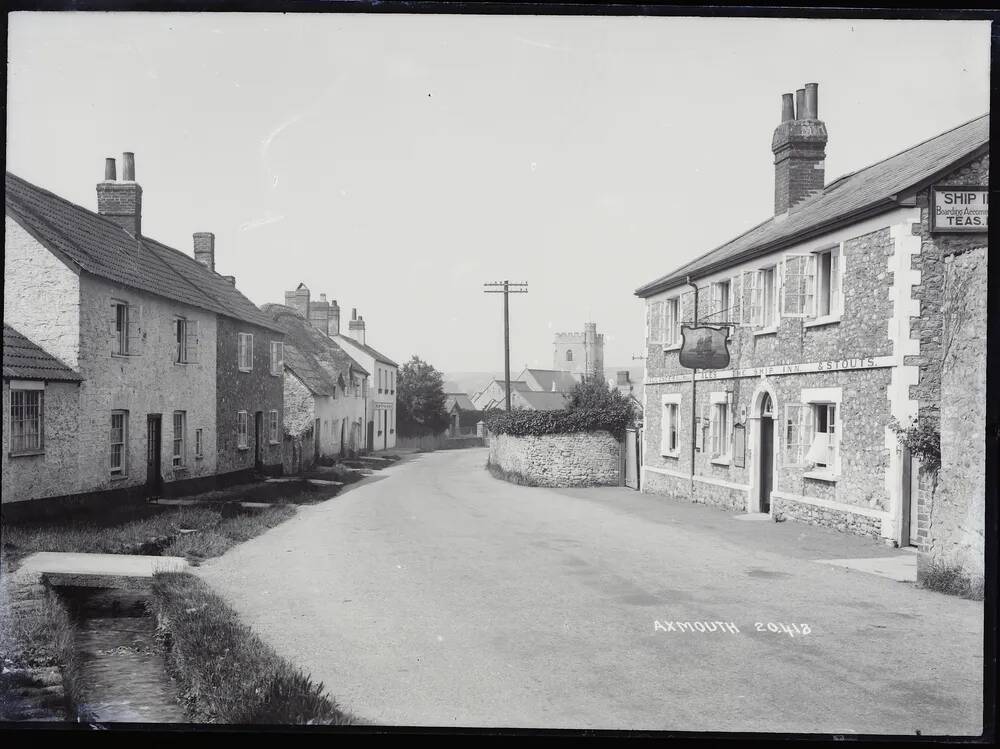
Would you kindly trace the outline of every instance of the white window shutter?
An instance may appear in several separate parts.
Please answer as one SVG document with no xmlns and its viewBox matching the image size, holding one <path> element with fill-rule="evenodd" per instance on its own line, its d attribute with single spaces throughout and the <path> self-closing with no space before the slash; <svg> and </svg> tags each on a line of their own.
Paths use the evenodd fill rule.
<svg viewBox="0 0 1000 749">
<path fill-rule="evenodd" d="M 814 254 L 809 255 L 805 264 L 805 270 L 806 274 L 804 282 L 804 288 L 803 315 L 812 317 L 816 317 L 816 307 L 818 298 L 817 279 L 817 256 Z"/>
<path fill-rule="evenodd" d="M 807 312 L 807 303 L 809 296 L 809 268 L 813 255 L 788 255 L 781 265 L 781 280 L 780 307 L 781 315 L 787 317 L 804 317 Z"/>
<path fill-rule="evenodd" d="M 730 310 L 726 320 L 728 322 L 739 322 L 742 318 L 742 299 L 741 276 L 737 275 L 730 278 Z"/>
<path fill-rule="evenodd" d="M 785 405 L 785 427 L 783 431 L 785 440 L 784 451 L 784 463 L 788 465 L 797 465 L 800 461 L 800 457 L 802 437 L 802 414 L 803 408 L 801 404 L 795 403 L 790 403 Z"/>
<path fill-rule="evenodd" d="M 661 455 L 665 455 L 669 453 L 670 410 L 670 404 L 664 401 L 661 406 Z"/>
<path fill-rule="evenodd" d="M 840 311 L 840 272 L 839 267 L 840 253 L 838 249 L 831 252 L 830 279 L 830 308 L 831 314 L 838 314 Z"/>
</svg>

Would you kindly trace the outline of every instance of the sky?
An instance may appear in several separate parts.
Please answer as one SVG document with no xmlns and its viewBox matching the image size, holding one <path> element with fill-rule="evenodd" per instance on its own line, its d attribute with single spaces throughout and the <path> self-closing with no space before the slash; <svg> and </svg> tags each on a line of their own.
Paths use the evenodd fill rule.
<svg viewBox="0 0 1000 749">
<path fill-rule="evenodd" d="M 143 195 L 143 233 L 190 253 L 194 231 L 215 232 L 217 271 L 236 276 L 238 287 L 255 303 L 276 302 L 301 282 L 339 303 L 344 327 L 353 307 L 366 319 L 368 342 L 399 362 L 416 354 L 445 372 L 503 369 L 502 296 L 483 294 L 484 281 L 528 281 L 529 293 L 511 297 L 511 367 L 551 367 L 553 333 L 579 331 L 591 320 L 605 336 L 606 365 L 631 365 L 643 346 L 643 307 L 633 290 L 759 223 L 773 214 L 772 132 L 779 122 L 781 94 L 818 82 L 819 116 L 828 128 L 826 180 L 856 170 L 989 111 L 989 22 L 348 14 L 18 13 L 9 14 L 7 170 L 93 210 L 105 160 L 133 150 Z"/>
</svg>

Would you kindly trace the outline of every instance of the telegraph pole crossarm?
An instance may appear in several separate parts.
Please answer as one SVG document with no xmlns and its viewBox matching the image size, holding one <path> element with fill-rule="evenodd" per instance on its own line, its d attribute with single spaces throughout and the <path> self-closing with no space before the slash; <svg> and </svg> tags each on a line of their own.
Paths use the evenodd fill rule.
<svg viewBox="0 0 1000 749">
<path fill-rule="evenodd" d="M 484 283 L 484 293 L 502 293 L 504 297 L 504 335 L 505 357 L 505 402 L 507 411 L 511 411 L 510 370 L 509 319 L 509 293 L 528 293 L 527 282 L 512 282 L 508 280 L 500 282 L 492 282 Z"/>
</svg>

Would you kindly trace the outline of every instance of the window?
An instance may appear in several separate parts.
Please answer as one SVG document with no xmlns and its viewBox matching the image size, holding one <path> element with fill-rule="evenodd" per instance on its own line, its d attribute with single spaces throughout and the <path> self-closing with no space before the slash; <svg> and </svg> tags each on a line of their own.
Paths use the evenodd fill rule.
<svg viewBox="0 0 1000 749">
<path fill-rule="evenodd" d="M 20 389 L 10 389 L 10 418 L 11 434 L 10 451 L 15 454 L 19 453 L 38 452 L 43 449 L 43 391 L 39 389 L 24 390 Z"/>
<path fill-rule="evenodd" d="M 127 434 L 128 424 L 126 411 L 112 411 L 111 417 L 110 440 L 110 473 L 114 476 L 127 476 Z"/>
<path fill-rule="evenodd" d="M 730 433 L 731 429 L 729 407 L 726 393 L 712 393 L 710 428 L 711 442 L 711 458 L 716 459 L 726 459 L 730 453 Z"/>
<path fill-rule="evenodd" d="M 567 362 L 572 362 L 573 360 L 573 351 L 571 350 L 567 350 L 566 353 L 566 357 L 565 357 Z"/>
<path fill-rule="evenodd" d="M 730 310 L 731 302 L 731 281 L 726 281 L 713 283 L 711 287 L 711 304 L 710 308 L 705 316 L 706 320 L 714 320 L 720 322 L 731 321 L 733 318 Z"/>
<path fill-rule="evenodd" d="M 816 281 L 817 285 L 816 298 L 817 308 L 815 312 L 815 317 L 824 317 L 837 315 L 840 311 L 840 281 L 838 267 L 838 252 L 836 248 L 816 253 Z"/>
<path fill-rule="evenodd" d="M 248 449 L 248 413 L 245 411 L 239 411 L 237 415 L 237 445 L 238 449 Z"/>
<path fill-rule="evenodd" d="M 197 360 L 198 332 L 198 321 L 177 317 L 175 321 L 175 363 L 193 363 Z"/>
<path fill-rule="evenodd" d="M 185 443 L 186 429 L 186 412 L 176 410 L 173 414 L 173 442 L 172 465 L 176 468 L 185 466 L 185 453 L 186 447 Z"/>
<path fill-rule="evenodd" d="M 195 430 L 195 459 L 203 459 L 203 430 L 200 428 Z"/>
<path fill-rule="evenodd" d="M 836 467 L 837 448 L 836 429 L 836 404 L 809 404 L 809 414 L 807 435 L 811 440 L 811 445 L 805 457 L 805 462 L 830 471 L 834 471 Z"/>
<path fill-rule="evenodd" d="M 270 341 L 270 374 L 276 376 L 281 375 L 283 370 L 283 341 Z M 251 352 L 252 350 L 252 336 L 251 338 Z M 252 362 L 250 366 L 252 367 Z M 251 358 L 252 361 L 252 353 Z"/>
<path fill-rule="evenodd" d="M 661 456 L 675 456 L 679 454 L 679 409 L 680 395 L 664 395 L 662 407 L 661 442 Z"/>
<path fill-rule="evenodd" d="M 271 410 L 269 413 L 269 440 L 271 444 L 275 444 L 279 442 L 278 421 L 278 410 Z"/>
<path fill-rule="evenodd" d="M 141 305 L 134 305 L 121 301 L 112 301 L 112 354 L 118 356 L 130 356 L 139 354 L 141 340 L 140 335 L 142 311 Z"/>
<path fill-rule="evenodd" d="M 810 315 L 813 307 L 815 286 L 815 255 L 788 255 L 785 260 L 783 266 L 783 279 L 781 301 L 781 315 L 792 317 L 804 317 Z"/>
<path fill-rule="evenodd" d="M 680 342 L 679 298 L 675 297 L 665 301 L 663 309 L 663 335 L 662 342 L 667 345 L 674 345 Z"/>
<path fill-rule="evenodd" d="M 253 367 L 253 335 L 246 333 L 239 333 L 238 350 L 238 366 L 241 371 L 252 371 Z"/>
<path fill-rule="evenodd" d="M 378 385 L 378 391 L 381 395 L 382 392 L 383 378 L 383 372 L 382 368 L 378 368 L 378 378 L 379 376 Z"/>
<path fill-rule="evenodd" d="M 395 372 L 391 369 L 389 373 L 390 377 L 391 394 L 395 394 Z"/>
</svg>

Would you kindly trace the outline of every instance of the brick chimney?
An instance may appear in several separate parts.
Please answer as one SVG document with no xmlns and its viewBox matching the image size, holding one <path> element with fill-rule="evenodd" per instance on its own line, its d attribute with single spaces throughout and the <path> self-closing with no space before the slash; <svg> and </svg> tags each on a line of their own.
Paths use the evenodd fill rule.
<svg viewBox="0 0 1000 749">
<path fill-rule="evenodd" d="M 215 271 L 214 253 L 215 235 L 210 232 L 198 232 L 193 234 L 194 258 L 210 270 Z"/>
<path fill-rule="evenodd" d="M 300 283 L 294 291 L 285 291 L 285 305 L 294 308 L 308 320 L 309 316 L 310 292 L 304 283 Z"/>
<path fill-rule="evenodd" d="M 363 318 L 357 315 L 356 308 L 352 308 L 352 317 L 349 323 L 349 329 L 348 336 L 355 340 L 361 344 L 366 346 L 366 337 L 365 324 Z"/>
<path fill-rule="evenodd" d="M 331 337 L 340 334 L 340 309 L 337 300 L 333 300 L 330 304 L 329 312 L 328 327 L 329 334 Z"/>
<path fill-rule="evenodd" d="M 782 120 L 773 135 L 772 148 L 775 159 L 775 215 L 785 213 L 798 203 L 823 189 L 825 181 L 825 148 L 828 138 L 825 124 L 818 119 L 818 83 L 809 83 L 794 95 L 787 93 L 782 96 Z"/>
<path fill-rule="evenodd" d="M 224 275 L 222 277 L 235 287 L 236 285 L 236 279 L 234 275 Z"/>
<path fill-rule="evenodd" d="M 329 335 L 329 314 L 330 306 L 326 299 L 325 293 L 322 293 L 319 301 L 311 301 L 308 306 L 309 312 L 308 319 L 311 324 L 325 335 Z"/>
<path fill-rule="evenodd" d="M 617 386 L 626 386 L 631 384 L 630 377 L 630 372 L 627 370 L 617 371 Z"/>
<path fill-rule="evenodd" d="M 97 184 L 97 195 L 98 213 L 112 220 L 135 238 L 141 234 L 141 215 L 142 189 L 135 181 L 134 153 L 126 151 L 123 155 L 123 181 L 117 181 L 114 158 L 106 158 L 105 179 Z"/>
</svg>

